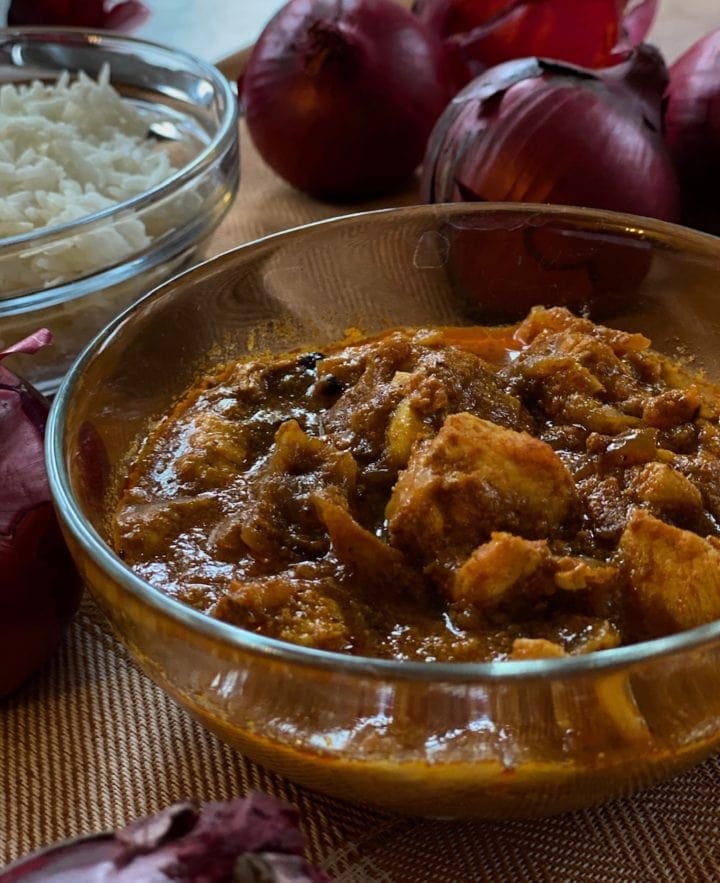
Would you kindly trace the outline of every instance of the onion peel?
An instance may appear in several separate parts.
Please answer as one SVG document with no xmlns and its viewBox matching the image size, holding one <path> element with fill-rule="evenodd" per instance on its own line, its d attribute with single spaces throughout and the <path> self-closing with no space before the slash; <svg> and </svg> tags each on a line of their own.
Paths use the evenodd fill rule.
<svg viewBox="0 0 720 883">
<path fill-rule="evenodd" d="M 509 60 L 529 56 L 552 58 L 592 68 L 606 67 L 619 61 L 647 35 L 657 12 L 658 0 L 641 0 L 633 4 L 628 0 L 494 0 L 417 0 L 413 10 L 439 36 L 456 49 L 474 74 Z"/>
<path fill-rule="evenodd" d="M 206 883 L 224 883 L 228 881 L 263 881 L 267 883 L 329 883 L 329 878 L 306 860 L 303 854 L 304 840 L 298 825 L 299 814 L 292 804 L 255 791 L 244 798 L 201 804 L 189 801 L 172 805 L 154 815 L 136 820 L 115 833 L 101 834 L 65 841 L 21 859 L 0 872 L 0 883 L 21 883 L 25 880 L 90 882 L 99 880 L 132 883 L 139 881 L 202 881 Z"/>
</svg>

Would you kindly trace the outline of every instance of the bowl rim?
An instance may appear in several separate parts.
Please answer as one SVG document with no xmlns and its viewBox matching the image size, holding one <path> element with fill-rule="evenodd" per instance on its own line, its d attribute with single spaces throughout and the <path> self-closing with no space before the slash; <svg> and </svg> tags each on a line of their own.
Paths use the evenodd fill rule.
<svg viewBox="0 0 720 883">
<path fill-rule="evenodd" d="M 80 44 L 101 49 L 108 45 L 148 47 L 176 57 L 182 61 L 185 69 L 193 68 L 210 80 L 223 102 L 219 127 L 211 139 L 196 156 L 158 184 L 134 196 L 74 220 L 55 225 L 36 228 L 32 231 L 0 239 L 0 249 L 31 246 L 40 243 L 46 238 L 75 235 L 91 225 L 128 211 L 137 211 L 180 188 L 210 167 L 224 147 L 227 140 L 238 137 L 238 103 L 230 82 L 215 65 L 191 53 L 164 44 L 110 31 L 72 27 L 55 27 L 29 26 L 0 28 L 0 48 L 23 39 L 26 44 L 42 42 L 50 43 L 53 36 L 75 37 Z"/>
<path fill-rule="evenodd" d="M 411 215 L 466 215 L 471 214 L 544 215 L 569 222 L 584 223 L 599 222 L 608 233 L 623 231 L 659 244 L 672 239 L 674 247 L 685 245 L 709 258 L 720 260 L 720 238 L 664 221 L 623 213 L 569 206 L 487 202 L 478 204 L 455 203 L 403 206 L 356 212 L 317 221 L 262 236 L 215 255 L 155 287 L 106 326 L 78 357 L 64 379 L 52 405 L 46 429 L 45 450 L 50 488 L 59 516 L 76 541 L 103 572 L 146 605 L 205 638 L 230 646 L 234 650 L 268 657 L 290 664 L 379 679 L 444 683 L 472 683 L 541 680 L 596 675 L 696 649 L 720 640 L 720 619 L 673 635 L 588 654 L 554 659 L 477 662 L 430 662 L 393 660 L 351 655 L 301 646 L 257 634 L 213 618 L 166 595 L 133 572 L 82 516 L 71 488 L 63 445 L 66 415 L 73 396 L 73 388 L 96 353 L 103 350 L 120 326 L 151 301 L 168 294 L 180 281 L 187 282 L 222 264 L 231 263 L 236 256 L 278 240 L 297 238 L 320 227 L 349 225 L 371 216 Z"/>
</svg>

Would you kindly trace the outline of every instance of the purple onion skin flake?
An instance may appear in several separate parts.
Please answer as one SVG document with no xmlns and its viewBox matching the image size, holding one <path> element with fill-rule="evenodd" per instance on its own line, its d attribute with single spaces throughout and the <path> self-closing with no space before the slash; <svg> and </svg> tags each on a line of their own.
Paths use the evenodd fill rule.
<svg viewBox="0 0 720 883">
<path fill-rule="evenodd" d="M 289 803 L 261 793 L 253 793 L 244 798 L 207 804 L 178 803 L 152 816 L 136 821 L 114 834 L 102 834 L 64 842 L 20 860 L 0 873 L 0 883 L 135 883 L 310 883 L 330 883 L 329 877 L 306 861 L 303 854 L 304 841 L 298 826 L 298 812 Z"/>
</svg>

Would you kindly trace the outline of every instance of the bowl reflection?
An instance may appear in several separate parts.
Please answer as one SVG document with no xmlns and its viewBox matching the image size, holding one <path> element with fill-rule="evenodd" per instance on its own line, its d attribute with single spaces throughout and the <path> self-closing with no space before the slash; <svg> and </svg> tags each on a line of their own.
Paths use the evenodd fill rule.
<svg viewBox="0 0 720 883">
<path fill-rule="evenodd" d="M 659 351 L 690 358 L 718 381 L 720 241 L 679 227 L 633 217 L 578 209 L 485 204 L 411 207 L 350 216 L 274 235 L 216 258 L 163 285 L 103 332 L 79 360 L 61 388 L 51 416 L 47 447 L 52 487 L 71 547 L 85 578 L 118 634 L 148 674 L 209 728 L 254 759 L 303 784 L 340 796 L 411 814 L 497 818 L 559 812 L 627 793 L 689 766 L 720 745 L 720 622 L 671 637 L 569 659 L 471 664 L 400 662 L 347 656 L 285 644 L 218 622 L 170 599 L 135 576 L 107 546 L 108 523 L 128 455 L 153 422 L 210 366 L 255 351 L 279 351 L 333 341 L 354 325 L 369 333 L 398 325 L 490 323 L 518 319 L 531 303 L 562 304 L 618 328 L 646 333 Z"/>
</svg>

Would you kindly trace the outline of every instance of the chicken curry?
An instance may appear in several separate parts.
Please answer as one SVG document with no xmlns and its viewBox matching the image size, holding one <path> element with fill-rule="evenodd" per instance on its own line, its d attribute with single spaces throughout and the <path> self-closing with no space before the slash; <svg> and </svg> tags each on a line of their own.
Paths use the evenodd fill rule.
<svg viewBox="0 0 720 883">
<path fill-rule="evenodd" d="M 222 367 L 199 382 L 149 434 L 131 466 L 114 519 L 115 548 L 129 566 L 155 587 L 213 617 L 266 636 L 331 651 L 400 660 L 477 661 L 558 657 L 600 650 L 685 629 L 720 617 L 720 390 L 651 348 L 645 336 L 602 327 L 560 308 L 534 308 L 523 322 L 512 329 L 452 328 L 399 329 L 371 338 L 349 339 L 323 351 L 253 358 Z"/>
</svg>

